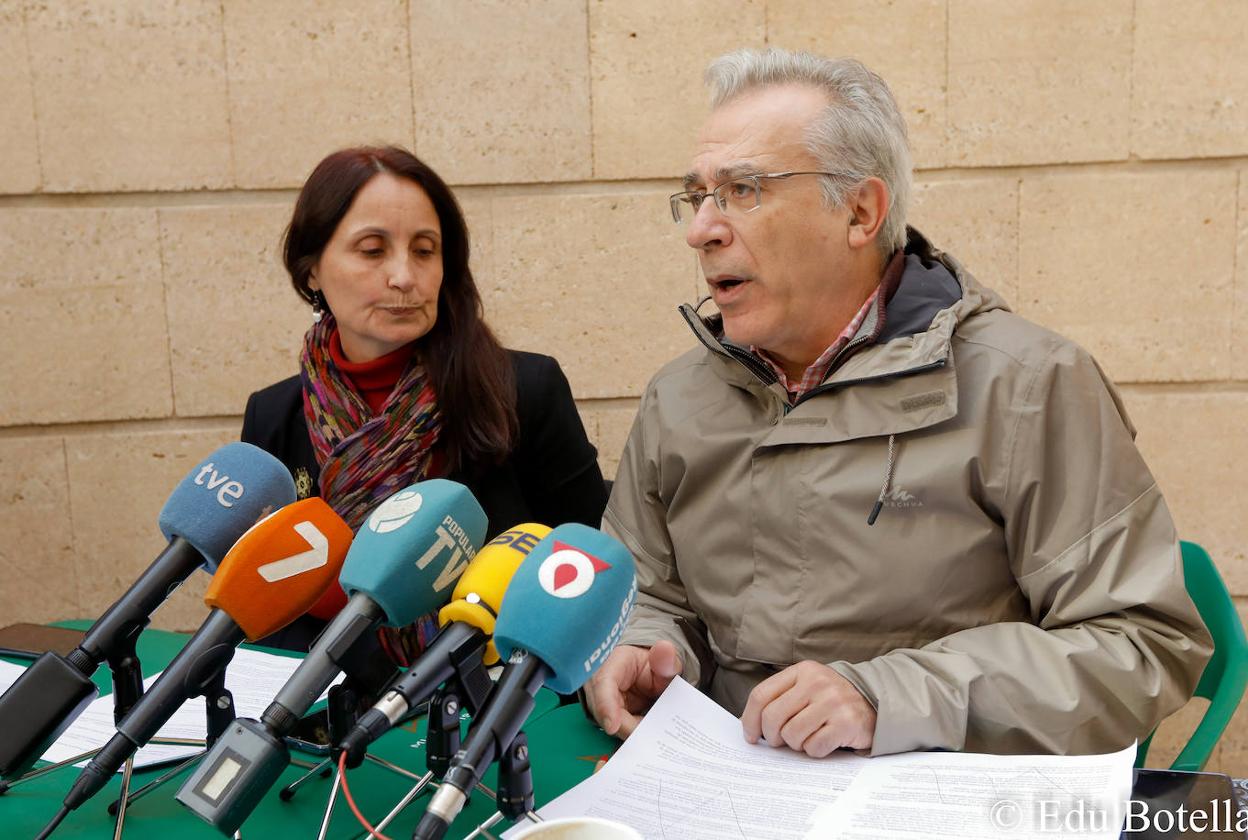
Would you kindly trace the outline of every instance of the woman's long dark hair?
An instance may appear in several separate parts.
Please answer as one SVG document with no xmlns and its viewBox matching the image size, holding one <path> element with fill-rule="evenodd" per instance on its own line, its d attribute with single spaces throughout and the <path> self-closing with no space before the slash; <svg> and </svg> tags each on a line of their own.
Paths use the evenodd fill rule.
<svg viewBox="0 0 1248 840">
<path fill-rule="evenodd" d="M 308 280 L 324 249 L 361 188 L 381 172 L 412 181 L 425 190 L 437 213 L 442 231 L 443 276 L 434 327 L 416 344 L 429 373 L 444 420 L 441 438 L 452 471 L 476 463 L 497 463 L 512 449 L 517 433 L 516 400 L 513 368 L 507 354 L 484 320 L 482 303 L 469 266 L 469 237 L 463 214 L 448 186 L 433 170 L 409 152 L 399 147 L 358 147 L 337 151 L 320 162 L 303 185 L 284 239 L 283 260 L 296 292 L 310 304 L 314 298 Z"/>
</svg>

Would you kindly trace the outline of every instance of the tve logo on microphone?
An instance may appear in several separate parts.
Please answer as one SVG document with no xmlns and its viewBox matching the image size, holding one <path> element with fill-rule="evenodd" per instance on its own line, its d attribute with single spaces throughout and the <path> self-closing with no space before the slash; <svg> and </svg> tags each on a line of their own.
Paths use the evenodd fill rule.
<svg viewBox="0 0 1248 840">
<path fill-rule="evenodd" d="M 195 485 L 206 486 L 208 490 L 217 490 L 217 502 L 226 508 L 231 508 L 234 501 L 241 499 L 244 493 L 244 486 L 236 480 L 230 480 L 227 474 L 217 472 L 214 463 L 208 462 L 200 470 L 194 481 Z"/>
<path fill-rule="evenodd" d="M 590 589 L 597 573 L 608 570 L 611 566 L 600 559 L 559 541 L 555 541 L 552 552 L 542 563 L 538 571 L 539 583 L 546 592 L 553 596 L 563 599 L 569 599 L 581 596 Z"/>
</svg>

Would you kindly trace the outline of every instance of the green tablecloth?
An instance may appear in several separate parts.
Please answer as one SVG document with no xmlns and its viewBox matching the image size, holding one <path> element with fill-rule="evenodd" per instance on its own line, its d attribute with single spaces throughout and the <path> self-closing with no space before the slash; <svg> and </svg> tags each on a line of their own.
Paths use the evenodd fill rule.
<svg viewBox="0 0 1248 840">
<path fill-rule="evenodd" d="M 578 706 L 557 707 L 557 696 L 543 689 L 525 730 L 529 736 L 536 799 L 538 807 L 590 775 L 597 758 L 613 750 L 616 742 L 586 723 Z M 279 800 L 278 789 L 303 774 L 303 769 L 291 766 L 242 828 L 242 837 L 316 836 L 333 780 L 316 779 L 304 785 L 290 803 Z M 79 770 L 65 768 L 22 784 L 0 798 L 0 837 L 32 838 L 55 813 Z M 187 771 L 165 786 L 131 806 L 126 817 L 125 838 L 220 838 L 224 836 L 173 800 Z M 352 794 L 365 816 L 376 823 L 412 786 L 411 780 L 368 762 L 346 775 Z M 120 792 L 120 774 L 106 789 L 67 818 L 52 836 L 59 838 L 111 838 L 114 822 L 104 809 Z M 424 718 L 390 732 L 375 745 L 372 753 L 419 775 L 425 771 Z M 145 677 L 164 668 L 189 636 L 148 629 L 141 637 L 138 650 Z M 478 792 L 453 827 L 448 837 L 462 837 L 494 812 L 493 801 Z M 362 829 L 340 795 L 328 836 L 335 838 L 364 836 Z M 427 797 L 419 798 L 385 830 L 393 838 L 409 837 L 424 810 Z M 134 773 L 134 788 L 157 776 L 162 767 Z M 104 693 L 112 690 L 107 667 L 102 667 L 94 677 Z M 492 769 L 483 782 L 493 790 L 495 773 Z M 295 757 L 313 762 L 320 759 L 294 752 Z M 83 628 L 85 623 L 65 623 Z"/>
</svg>

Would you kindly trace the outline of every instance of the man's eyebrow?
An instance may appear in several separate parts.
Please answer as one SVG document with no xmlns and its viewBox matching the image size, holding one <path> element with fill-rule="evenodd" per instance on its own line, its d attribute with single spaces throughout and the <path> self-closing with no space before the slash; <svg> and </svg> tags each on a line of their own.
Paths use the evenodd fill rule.
<svg viewBox="0 0 1248 840">
<path fill-rule="evenodd" d="M 749 161 L 742 161 L 719 167 L 714 174 L 715 183 L 723 183 L 745 175 L 754 174 L 762 171 L 756 162 Z M 700 175 L 691 171 L 684 176 L 683 185 L 687 191 L 694 186 L 703 183 Z"/>
<path fill-rule="evenodd" d="M 715 179 L 717 183 L 723 183 L 745 175 L 757 174 L 763 171 L 755 162 L 749 161 L 741 161 L 718 168 L 715 173 Z"/>
</svg>

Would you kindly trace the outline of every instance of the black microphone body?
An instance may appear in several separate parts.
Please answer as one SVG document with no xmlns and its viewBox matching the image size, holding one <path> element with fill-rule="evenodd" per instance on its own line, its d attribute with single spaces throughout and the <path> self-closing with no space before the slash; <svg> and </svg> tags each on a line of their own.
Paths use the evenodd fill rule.
<svg viewBox="0 0 1248 840">
<path fill-rule="evenodd" d="M 438 687 L 466 668 L 480 664 L 488 637 L 481 629 L 463 622 L 452 622 L 445 627 L 411 667 L 394 682 L 374 707 L 363 714 L 338 746 L 347 754 L 347 767 L 358 767 L 369 744 L 413 714 L 413 709 L 429 698 Z"/>
<path fill-rule="evenodd" d="M 111 660 L 117 651 L 133 645 L 133 641 L 149 623 L 151 614 L 197 569 L 206 564 L 205 557 L 189 541 L 176 535 L 168 545 L 131 586 L 90 628 L 77 648 L 90 658 L 91 672 L 84 672 L 88 677 L 102 661 Z M 74 659 L 74 651 L 69 658 Z"/>
<path fill-rule="evenodd" d="M 473 722 L 467 739 L 453 761 L 438 790 L 430 800 L 427 811 L 413 833 L 413 840 L 440 840 L 463 807 L 470 793 L 491 765 L 512 742 L 535 705 L 535 695 L 552 671 L 537 657 L 525 651 L 516 650 L 509 660 L 504 672 L 481 713 Z"/>
<path fill-rule="evenodd" d="M 29 770 L 50 745 L 95 697 L 97 688 L 90 677 L 105 660 L 117 666 L 132 655 L 137 638 L 150 621 L 150 616 L 187 577 L 205 563 L 205 557 L 183 537 L 175 537 L 128 590 L 95 622 L 77 647 L 64 657 L 52 652 L 44 653 L 0 698 L 0 721 L 23 721 L 22 727 L 7 727 L 0 735 L 0 777 L 19 776 Z M 137 696 L 141 691 L 141 685 L 134 691 L 114 690 L 119 699 L 124 695 Z"/>
<path fill-rule="evenodd" d="M 290 734 L 300 718 L 341 672 L 355 646 L 387 617 L 382 608 L 364 592 L 357 592 L 326 627 L 305 658 L 262 715 L 261 722 L 275 737 L 282 738 Z M 330 639 L 332 644 L 322 645 L 319 639 Z"/>
<path fill-rule="evenodd" d="M 149 742 L 185 701 L 203 693 L 224 670 L 232 659 L 237 647 L 245 638 L 245 633 L 225 611 L 215 607 L 200 629 L 188 642 L 153 686 L 118 724 L 116 733 L 85 767 L 63 801 L 71 811 L 100 791 L 127 759 Z"/>
</svg>

